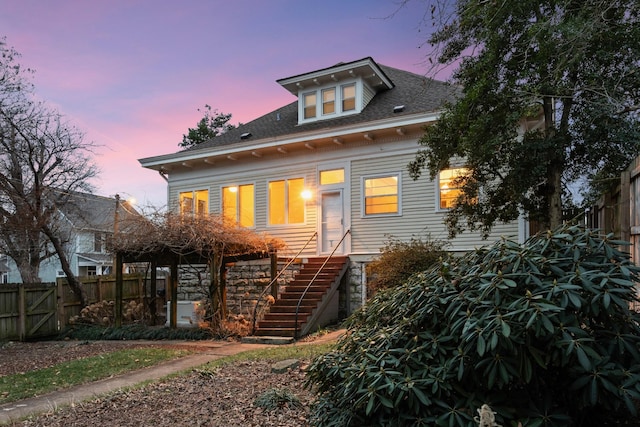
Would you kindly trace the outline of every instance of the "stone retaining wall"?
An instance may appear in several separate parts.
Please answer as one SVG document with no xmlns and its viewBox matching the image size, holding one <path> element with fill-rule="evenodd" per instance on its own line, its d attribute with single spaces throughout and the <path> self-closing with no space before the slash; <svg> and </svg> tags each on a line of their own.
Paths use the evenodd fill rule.
<svg viewBox="0 0 640 427">
<path fill-rule="evenodd" d="M 252 318 L 254 308 L 263 291 L 269 284 L 271 280 L 270 275 L 270 259 L 260 260 L 238 262 L 229 266 L 227 270 L 226 286 L 227 288 L 227 306 L 230 314 L 242 314 L 247 318 Z M 300 272 L 301 264 L 294 261 L 278 279 L 278 296 L 280 295 L 288 283 L 299 270 Z M 278 271 L 284 268 L 287 263 L 278 261 Z M 271 289 L 265 292 L 265 296 L 271 294 Z"/>
<path fill-rule="evenodd" d="M 227 307 L 230 314 L 237 315 L 243 315 L 246 319 L 252 318 L 255 305 L 264 289 L 270 282 L 270 259 L 243 261 L 228 265 L 226 273 Z M 363 283 L 365 263 L 351 261 L 346 274 L 344 285 L 339 288 L 339 316 L 344 318 L 362 306 L 364 289 Z M 209 275 L 206 264 L 196 266 L 180 266 L 179 276 L 178 301 L 196 301 L 206 298 L 209 281 Z M 278 280 L 279 294 L 285 289 L 287 284 L 301 268 L 301 262 L 293 262 Z M 286 261 L 278 261 L 278 272 L 286 265 Z"/>
</svg>

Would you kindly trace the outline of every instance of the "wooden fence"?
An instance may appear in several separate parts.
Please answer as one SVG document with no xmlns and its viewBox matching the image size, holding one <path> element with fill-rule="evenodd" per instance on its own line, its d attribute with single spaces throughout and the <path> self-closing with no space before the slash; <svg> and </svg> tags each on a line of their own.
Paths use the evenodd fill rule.
<svg viewBox="0 0 640 427">
<path fill-rule="evenodd" d="M 3 285 L 0 289 L 0 340 L 23 340 L 54 335 L 58 332 L 57 305 L 57 287 L 53 284 L 21 285 Z"/>
<path fill-rule="evenodd" d="M 84 287 L 90 304 L 106 300 L 111 301 L 115 300 L 115 276 L 93 276 L 81 278 Z M 58 318 L 61 325 L 67 325 L 70 318 L 80 314 L 81 308 L 81 302 L 68 285 L 66 278 L 59 278 L 57 282 L 60 299 L 58 306 L 59 309 Z M 137 274 L 123 275 L 123 301 L 135 300 L 142 303 L 145 295 L 144 288 L 144 276 Z"/>
<path fill-rule="evenodd" d="M 7 340 L 26 340 L 54 336 L 68 324 L 70 318 L 80 313 L 81 305 L 79 300 L 68 285 L 66 279 L 58 279 L 57 283 L 30 284 L 8 284 L 0 285 L 0 341 Z M 97 276 L 80 279 L 84 286 L 90 303 L 115 299 L 115 278 L 108 276 Z M 134 300 L 142 302 L 145 296 L 144 279 L 142 275 L 125 275 L 123 279 L 123 301 Z"/>
</svg>

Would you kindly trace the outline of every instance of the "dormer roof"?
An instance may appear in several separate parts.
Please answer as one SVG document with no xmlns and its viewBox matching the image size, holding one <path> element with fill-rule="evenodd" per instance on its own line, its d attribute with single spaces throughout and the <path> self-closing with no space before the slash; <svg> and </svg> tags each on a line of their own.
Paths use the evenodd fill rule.
<svg viewBox="0 0 640 427">
<path fill-rule="evenodd" d="M 391 80 L 371 57 L 367 57 L 362 59 L 346 63 L 340 63 L 330 67 L 290 77 L 277 80 L 280 85 L 296 96 L 300 90 L 311 88 L 333 82 L 338 82 L 349 79 L 360 78 L 373 88 L 378 92 L 393 88 L 394 84 Z"/>
</svg>

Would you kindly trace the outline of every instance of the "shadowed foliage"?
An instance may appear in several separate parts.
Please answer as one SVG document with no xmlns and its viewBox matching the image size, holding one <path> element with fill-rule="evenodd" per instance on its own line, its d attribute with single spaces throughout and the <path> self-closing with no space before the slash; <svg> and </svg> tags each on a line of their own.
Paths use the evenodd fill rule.
<svg viewBox="0 0 640 427">
<path fill-rule="evenodd" d="M 315 424 L 323 426 L 396 425 L 477 426 L 472 417 L 484 403 L 496 411 L 498 424 L 514 426 L 519 422 L 526 426 L 619 426 L 635 412 L 634 402 L 640 397 L 640 315 L 629 308 L 637 300 L 635 284 L 639 270 L 617 246 L 622 243 L 573 225 L 542 233 L 521 244 L 505 240 L 413 276 L 402 286 L 378 293 L 365 307 L 351 318 L 348 333 L 333 351 L 314 360 L 308 371 L 309 383 L 317 387 L 319 399 L 313 415 Z"/>
</svg>

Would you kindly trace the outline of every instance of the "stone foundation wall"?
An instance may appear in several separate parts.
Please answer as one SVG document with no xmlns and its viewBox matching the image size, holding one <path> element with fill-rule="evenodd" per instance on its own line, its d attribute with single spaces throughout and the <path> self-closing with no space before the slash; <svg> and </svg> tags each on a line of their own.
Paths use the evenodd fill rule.
<svg viewBox="0 0 640 427">
<path fill-rule="evenodd" d="M 230 314 L 237 315 L 244 315 L 247 319 L 252 318 L 255 305 L 264 289 L 270 282 L 270 259 L 244 261 L 228 265 L 226 273 L 227 307 Z M 363 305 L 364 298 L 362 293 L 366 291 L 363 281 L 367 279 L 364 270 L 366 263 L 351 261 L 342 285 L 339 290 L 339 314 L 341 318 L 345 318 Z M 179 272 L 178 300 L 197 301 L 206 298 L 210 279 L 206 264 L 197 266 L 181 266 Z M 281 275 L 278 281 L 280 295 L 288 283 L 301 268 L 302 264 L 294 261 L 289 267 L 286 272 Z M 278 261 L 278 272 L 286 265 L 286 261 Z"/>
<path fill-rule="evenodd" d="M 247 318 L 252 318 L 255 306 L 263 291 L 269 284 L 271 280 L 270 273 L 270 259 L 263 260 L 243 261 L 230 266 L 227 270 L 226 286 L 227 290 L 227 306 L 230 314 L 243 315 Z M 278 279 L 278 297 L 286 287 L 286 286 L 296 273 L 300 271 L 301 263 L 294 262 L 288 268 Z M 278 271 L 284 268 L 287 262 L 278 262 Z M 265 295 L 271 295 L 271 290 L 267 290 Z"/>
<path fill-rule="evenodd" d="M 360 308 L 363 304 L 363 292 L 366 292 L 363 280 L 366 280 L 366 275 L 364 274 L 364 270 L 366 263 L 351 261 L 346 274 L 345 281 L 346 286 L 344 290 L 341 289 L 340 308 L 340 313 L 341 317 L 345 317 Z M 342 293 L 344 293 L 344 301 L 343 297 Z"/>
<path fill-rule="evenodd" d="M 178 301 L 198 301 L 207 298 L 210 279 L 209 273 L 207 265 L 180 265 L 178 273 L 179 280 L 178 291 Z"/>
<path fill-rule="evenodd" d="M 248 318 L 252 318 L 255 305 L 263 291 L 269 284 L 271 280 L 270 273 L 270 259 L 243 261 L 228 265 L 226 272 L 227 307 L 230 314 L 237 315 L 243 315 Z M 208 269 L 206 265 L 180 266 L 179 273 L 178 301 L 197 301 L 207 298 L 210 279 Z M 288 268 L 278 279 L 278 295 L 280 295 L 295 273 L 300 272 L 301 263 L 294 262 Z M 286 261 L 278 261 L 278 272 L 285 267 Z M 271 290 L 266 292 L 271 295 Z"/>
</svg>

